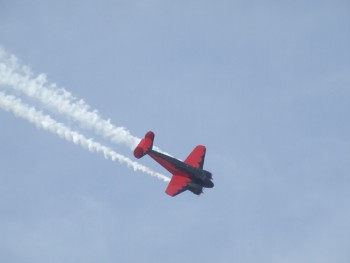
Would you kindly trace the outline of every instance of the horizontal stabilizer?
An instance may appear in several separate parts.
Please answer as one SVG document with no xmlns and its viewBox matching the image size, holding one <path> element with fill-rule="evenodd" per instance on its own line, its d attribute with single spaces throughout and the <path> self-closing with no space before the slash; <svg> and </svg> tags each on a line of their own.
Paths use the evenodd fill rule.
<svg viewBox="0 0 350 263">
<path fill-rule="evenodd" d="M 139 159 L 140 158 L 147 154 L 150 150 L 152 150 L 154 138 L 154 134 L 152 131 L 148 131 L 145 136 L 140 142 L 137 146 L 134 151 L 134 156 Z"/>
</svg>

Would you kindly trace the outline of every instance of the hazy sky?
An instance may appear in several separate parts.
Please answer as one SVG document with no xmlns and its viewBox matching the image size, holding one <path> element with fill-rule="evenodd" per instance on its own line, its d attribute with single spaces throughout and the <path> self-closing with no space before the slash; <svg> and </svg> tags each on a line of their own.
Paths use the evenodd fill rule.
<svg viewBox="0 0 350 263">
<path fill-rule="evenodd" d="M 347 263 L 350 259 L 350 125 L 349 121 L 350 105 L 350 2 L 344 1 L 149 1 L 86 1 L 0 0 L 0 46 L 17 56 L 37 74 L 45 72 L 49 81 L 67 89 L 99 111 L 102 116 L 118 126 L 124 126 L 135 136 L 141 137 L 149 130 L 156 132 L 155 145 L 183 160 L 196 144 L 207 145 L 205 168 L 213 173 L 215 187 L 199 197 L 187 192 L 174 198 L 165 195 L 166 183 L 84 150 L 15 117 L 11 113 L 0 111 L 0 262 L 14 263 L 141 262 L 233 262 L 292 263 L 328 262 Z M 134 159 L 128 147 L 109 143 L 92 133 L 85 133 L 127 156 Z M 140 162 L 162 173 L 168 173 L 146 156 Z M 66 124 L 74 128 L 76 124 L 66 119 Z"/>
</svg>

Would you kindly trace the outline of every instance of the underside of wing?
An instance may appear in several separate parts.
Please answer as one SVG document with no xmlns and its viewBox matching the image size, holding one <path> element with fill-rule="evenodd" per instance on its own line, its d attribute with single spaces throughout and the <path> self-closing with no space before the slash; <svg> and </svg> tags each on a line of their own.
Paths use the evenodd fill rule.
<svg viewBox="0 0 350 263">
<path fill-rule="evenodd" d="M 186 159 L 184 162 L 196 168 L 203 169 L 204 162 L 206 151 L 206 147 L 202 145 L 198 145 L 200 146 L 196 146 L 194 149 Z"/>
<path fill-rule="evenodd" d="M 185 176 L 174 174 L 170 182 L 169 183 L 167 188 L 165 192 L 169 195 L 171 196 L 175 196 L 189 189 L 187 184 L 191 182 L 191 179 Z"/>
</svg>

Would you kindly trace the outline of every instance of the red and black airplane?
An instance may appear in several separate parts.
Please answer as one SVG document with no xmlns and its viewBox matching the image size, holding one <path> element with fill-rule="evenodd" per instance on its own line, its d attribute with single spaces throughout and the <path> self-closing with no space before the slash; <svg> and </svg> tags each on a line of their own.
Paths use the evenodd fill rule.
<svg viewBox="0 0 350 263">
<path fill-rule="evenodd" d="M 203 192 L 203 187 L 210 188 L 214 186 L 211 173 L 203 169 L 204 160 L 206 151 L 206 147 L 201 145 L 195 147 L 188 157 L 183 162 L 177 159 L 154 150 L 153 149 L 154 133 L 150 130 L 137 146 L 134 151 L 134 156 L 139 159 L 140 158 L 147 154 L 151 157 L 166 169 L 173 175 L 165 192 L 171 196 L 175 196 L 187 190 L 189 190 L 198 196 Z"/>
</svg>

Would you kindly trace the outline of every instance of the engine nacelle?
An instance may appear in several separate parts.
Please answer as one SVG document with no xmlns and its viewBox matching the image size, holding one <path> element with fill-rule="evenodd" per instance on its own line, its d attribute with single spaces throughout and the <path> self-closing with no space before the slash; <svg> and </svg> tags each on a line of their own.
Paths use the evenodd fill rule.
<svg viewBox="0 0 350 263">
<path fill-rule="evenodd" d="M 197 195 L 201 195 L 199 194 L 203 193 L 203 187 L 201 187 L 201 186 L 197 184 L 192 182 L 193 183 L 188 183 L 189 190 L 193 193 Z"/>
<path fill-rule="evenodd" d="M 208 171 L 204 170 L 203 171 L 206 178 L 212 179 L 212 173 Z"/>
<path fill-rule="evenodd" d="M 208 188 L 212 188 L 214 185 L 212 181 L 212 174 L 209 172 L 205 170 L 202 170 L 200 174 L 200 179 L 202 182 L 204 187 Z"/>
</svg>

